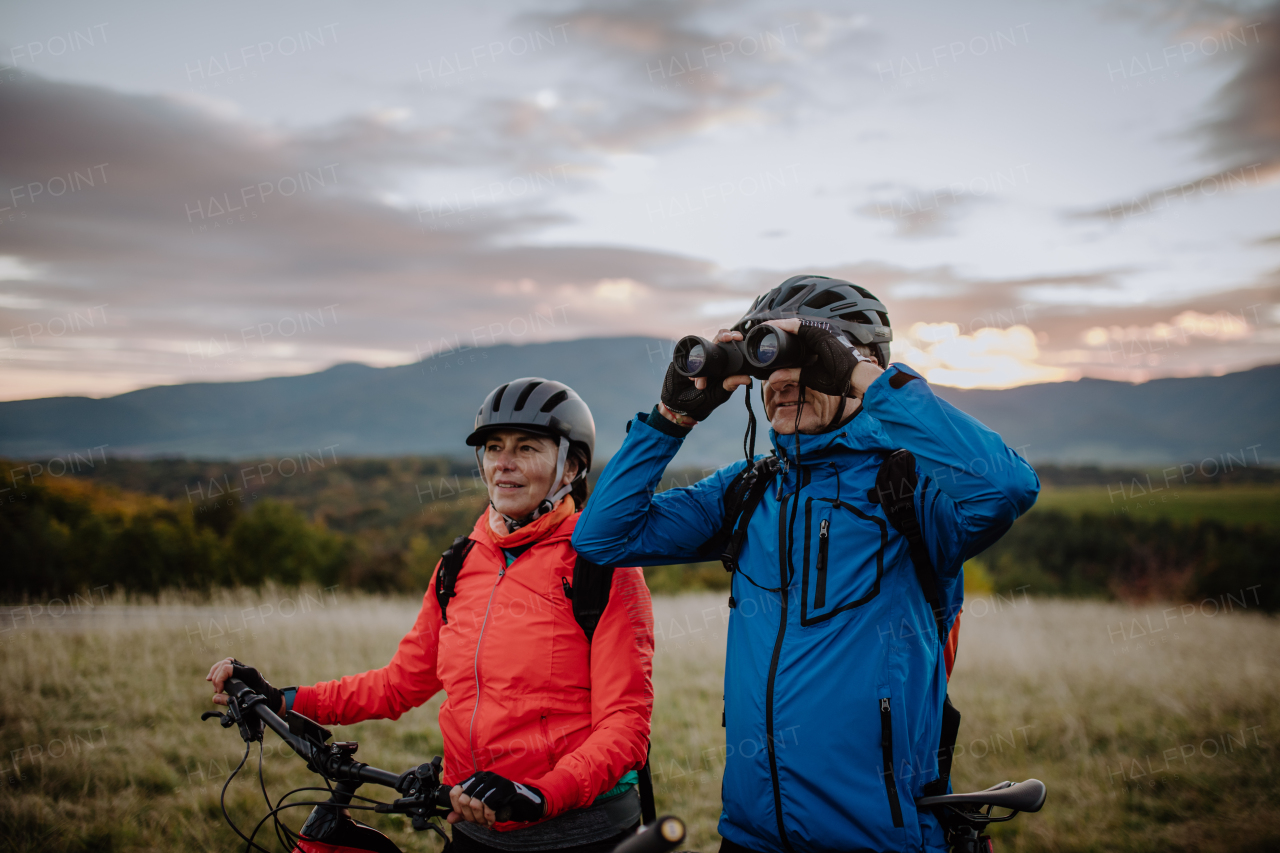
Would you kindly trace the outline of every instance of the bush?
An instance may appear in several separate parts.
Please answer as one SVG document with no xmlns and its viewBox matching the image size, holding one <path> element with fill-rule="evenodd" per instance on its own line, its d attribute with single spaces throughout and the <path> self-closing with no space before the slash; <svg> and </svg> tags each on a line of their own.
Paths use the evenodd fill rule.
<svg viewBox="0 0 1280 853">
<path fill-rule="evenodd" d="M 1280 593 L 1270 581 L 1280 546 L 1280 536 L 1260 526 L 1235 526 L 1211 519 L 1176 523 L 1167 519 L 1140 520 L 1125 516 L 1071 515 L 1052 510 L 1038 511 L 1023 517 L 981 557 L 998 589 L 1030 586 L 1029 593 L 1111 597 L 1129 601 L 1176 600 L 1220 596 L 1248 591 L 1251 602 L 1271 612 L 1280 609 Z"/>
</svg>

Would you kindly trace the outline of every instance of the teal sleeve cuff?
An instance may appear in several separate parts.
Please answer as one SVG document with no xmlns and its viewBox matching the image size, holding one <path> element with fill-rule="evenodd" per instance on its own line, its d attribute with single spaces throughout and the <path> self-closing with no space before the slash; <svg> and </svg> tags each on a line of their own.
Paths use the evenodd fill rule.
<svg viewBox="0 0 1280 853">
<path fill-rule="evenodd" d="M 652 410 L 648 415 L 645 421 L 649 426 L 665 434 L 677 438 L 683 438 L 687 436 L 693 427 L 679 426 L 662 415 L 656 403 Z"/>
<path fill-rule="evenodd" d="M 283 693 L 286 713 L 292 710 L 297 692 L 298 688 L 294 686 L 283 688 Z"/>
</svg>

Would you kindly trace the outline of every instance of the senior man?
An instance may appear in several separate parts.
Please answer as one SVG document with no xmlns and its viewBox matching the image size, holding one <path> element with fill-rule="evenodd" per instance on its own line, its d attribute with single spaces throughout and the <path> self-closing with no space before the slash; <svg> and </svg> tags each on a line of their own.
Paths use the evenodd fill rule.
<svg viewBox="0 0 1280 853">
<path fill-rule="evenodd" d="M 760 381 L 774 455 L 731 465 L 692 486 L 653 493 L 688 432 L 750 379 L 746 374 L 708 381 L 669 367 L 658 406 L 630 421 L 625 442 L 604 471 L 572 537 L 577 552 L 600 564 L 654 565 L 721 557 L 733 572 L 725 685 L 726 766 L 722 785 L 721 851 L 945 850 L 944 834 L 935 815 L 915 808 L 916 797 L 946 791 L 949 756 L 942 734 L 948 672 L 943 651 L 963 598 L 962 564 L 998 539 L 1034 502 L 1040 486 L 1035 473 L 996 433 L 937 397 L 919 373 L 888 360 L 891 335 L 886 308 L 869 291 L 845 281 L 810 275 L 792 277 L 757 300 L 747 315 L 716 341 L 734 346 L 760 324 L 772 325 L 803 347 L 803 366 L 776 370 Z"/>
</svg>

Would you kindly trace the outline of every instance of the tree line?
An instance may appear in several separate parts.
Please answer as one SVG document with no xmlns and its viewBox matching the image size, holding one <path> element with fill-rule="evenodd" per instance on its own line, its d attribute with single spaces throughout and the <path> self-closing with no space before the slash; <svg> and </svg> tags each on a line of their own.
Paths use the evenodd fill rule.
<svg viewBox="0 0 1280 853">
<path fill-rule="evenodd" d="M 152 594 L 167 588 L 204 589 L 272 582 L 422 593 L 440 554 L 457 535 L 468 532 L 486 503 L 471 466 L 445 459 L 408 457 L 389 460 L 336 460 L 303 478 L 248 479 L 246 463 L 112 460 L 86 477 L 22 477 L 25 467 L 0 460 L 0 481 L 11 487 L 0 494 L 0 544 L 7 570 L 0 575 L 0 594 L 8 601 L 106 585 L 129 593 Z M 1186 521 L 1035 509 L 978 559 L 996 590 L 1025 588 L 1032 594 L 1179 601 L 1247 593 L 1254 607 L 1280 611 L 1280 592 L 1274 582 L 1280 535 L 1270 528 L 1203 519 Z M 649 568 L 645 573 L 654 592 L 728 588 L 729 576 L 714 562 L 694 566 Z M 234 488 L 238 471 L 244 488 Z"/>
</svg>

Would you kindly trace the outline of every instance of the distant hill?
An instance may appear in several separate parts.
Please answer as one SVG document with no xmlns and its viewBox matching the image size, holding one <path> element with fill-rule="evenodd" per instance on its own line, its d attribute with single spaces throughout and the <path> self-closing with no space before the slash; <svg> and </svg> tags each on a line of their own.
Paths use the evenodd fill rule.
<svg viewBox="0 0 1280 853">
<path fill-rule="evenodd" d="M 417 454 L 469 455 L 462 442 L 487 391 L 519 375 L 554 377 L 574 387 L 589 403 L 596 418 L 599 456 L 612 455 L 622 440 L 625 422 L 638 411 L 648 411 L 656 401 L 670 353 L 670 341 L 631 337 L 489 347 L 385 369 L 345 363 L 315 374 L 245 382 L 197 383 L 149 388 L 109 398 L 58 397 L 0 403 L 0 455 L 21 459 L 41 459 L 101 447 L 107 456 L 243 459 L 320 452 L 348 457 Z M 1280 365 L 1276 365 L 1219 377 L 1156 380 L 1139 385 L 1090 379 L 996 391 L 937 388 L 939 394 L 1000 432 L 1011 446 L 1021 446 L 1032 461 L 1132 466 L 1173 464 L 1247 453 L 1250 460 L 1280 461 Z M 746 418 L 740 393 L 706 424 L 696 429 L 676 461 L 679 466 L 713 465 L 740 457 Z"/>
</svg>

